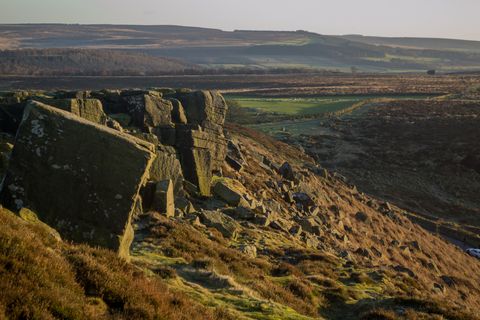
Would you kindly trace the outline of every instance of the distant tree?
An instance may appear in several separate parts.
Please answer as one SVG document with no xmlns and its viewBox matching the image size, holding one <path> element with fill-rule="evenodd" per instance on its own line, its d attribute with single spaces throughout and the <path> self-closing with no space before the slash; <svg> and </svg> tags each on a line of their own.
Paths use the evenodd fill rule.
<svg viewBox="0 0 480 320">
<path fill-rule="evenodd" d="M 351 66 L 350 69 L 352 74 L 357 74 L 358 70 L 359 69 L 355 66 Z"/>
</svg>

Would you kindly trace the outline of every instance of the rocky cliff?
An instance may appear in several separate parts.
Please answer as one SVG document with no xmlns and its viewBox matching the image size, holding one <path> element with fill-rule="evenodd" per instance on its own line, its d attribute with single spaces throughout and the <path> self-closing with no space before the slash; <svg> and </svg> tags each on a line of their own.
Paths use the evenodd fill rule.
<svg viewBox="0 0 480 320">
<path fill-rule="evenodd" d="M 165 89 L 145 91 L 138 90 L 88 92 L 16 92 L 3 95 L 0 99 L 0 121 L 3 135 L 14 144 L 0 194 L 1 203 L 5 206 L 16 211 L 26 207 L 38 213 L 39 218 L 55 228 L 67 239 L 105 247 L 118 251 L 121 256 L 128 257 L 129 246 L 133 238 L 131 220 L 143 212 L 154 210 L 173 215 L 173 200 L 177 196 L 179 203 L 190 203 L 186 198 L 185 183 L 190 195 L 210 196 L 212 173 L 220 171 L 226 155 L 226 140 L 223 133 L 223 125 L 227 108 L 223 97 L 215 92 Z M 169 180 L 172 191 L 164 193 L 161 189 Z"/>
</svg>

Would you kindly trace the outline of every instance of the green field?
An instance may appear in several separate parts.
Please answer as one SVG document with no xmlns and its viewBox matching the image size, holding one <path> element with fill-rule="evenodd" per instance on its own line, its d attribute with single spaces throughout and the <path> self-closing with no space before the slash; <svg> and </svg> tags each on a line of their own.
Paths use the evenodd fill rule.
<svg viewBox="0 0 480 320">
<path fill-rule="evenodd" d="M 386 96 L 371 96 L 353 95 L 351 96 L 325 97 L 317 97 L 305 98 L 299 97 L 277 98 L 254 97 L 242 96 L 226 96 L 228 100 L 236 101 L 240 107 L 252 109 L 262 113 L 297 116 L 306 116 L 318 114 L 335 112 L 349 107 L 358 102 L 369 99 L 376 98 L 387 98 Z M 400 99 L 416 98 L 418 99 L 428 97 L 418 96 L 388 96 L 388 98 Z"/>
<path fill-rule="evenodd" d="M 384 95 L 373 96 L 357 95 L 350 96 L 320 97 L 313 97 L 309 98 L 301 97 L 275 98 L 239 96 L 226 96 L 227 100 L 231 102 L 235 102 L 236 106 L 248 111 L 242 114 L 238 114 L 235 120 L 238 123 L 241 117 L 244 121 L 242 123 L 257 130 L 262 131 L 270 135 L 281 137 L 285 135 L 296 136 L 303 134 L 314 135 L 322 134 L 320 123 L 325 120 L 325 117 L 336 113 L 338 117 L 342 112 L 347 111 L 348 116 L 353 116 L 366 110 L 364 103 L 383 101 L 385 98 L 390 99 L 425 99 L 433 97 L 432 95 L 392 95 L 388 96 Z M 359 109 L 349 111 L 347 109 L 357 104 Z"/>
</svg>

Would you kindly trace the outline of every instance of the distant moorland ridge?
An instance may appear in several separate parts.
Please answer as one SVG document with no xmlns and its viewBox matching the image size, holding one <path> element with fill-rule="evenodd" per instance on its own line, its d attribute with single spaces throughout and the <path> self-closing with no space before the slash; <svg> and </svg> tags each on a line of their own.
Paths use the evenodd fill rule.
<svg viewBox="0 0 480 320">
<path fill-rule="evenodd" d="M 459 72 L 480 70 L 480 42 L 454 39 L 369 37 L 357 35 L 333 36 L 301 31 L 246 31 L 242 30 L 226 31 L 215 29 L 175 26 L 115 25 L 41 24 L 30 24 L 8 25 L 0 25 L 0 50 L 65 48 L 76 49 L 84 48 L 106 50 L 129 50 L 131 55 L 140 53 L 148 54 L 149 58 L 144 56 L 115 58 L 122 60 L 121 65 L 128 64 L 130 69 L 142 69 L 148 59 L 156 71 L 159 62 L 149 56 L 174 58 L 210 69 L 224 69 L 247 68 L 258 70 L 302 68 L 354 72 L 358 71 L 377 72 L 415 72 L 433 69 L 444 72 Z M 172 71 L 171 62 L 166 63 L 168 72 Z M 0 62 L 4 62 L 6 57 L 0 56 Z"/>
</svg>

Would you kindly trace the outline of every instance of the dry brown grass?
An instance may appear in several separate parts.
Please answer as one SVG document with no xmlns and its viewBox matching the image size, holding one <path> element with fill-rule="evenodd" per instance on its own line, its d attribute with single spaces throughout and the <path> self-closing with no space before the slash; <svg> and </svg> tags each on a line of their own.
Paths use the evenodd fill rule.
<svg viewBox="0 0 480 320">
<path fill-rule="evenodd" d="M 116 257 L 114 253 L 106 250 L 96 249 L 85 246 L 77 246 L 55 241 L 43 227 L 25 222 L 4 209 L 0 209 L 0 319 L 3 314 L 11 319 L 225 319 L 224 311 L 208 309 L 191 301 L 183 295 L 170 290 L 158 279 L 145 277 L 143 273 Z"/>
</svg>

